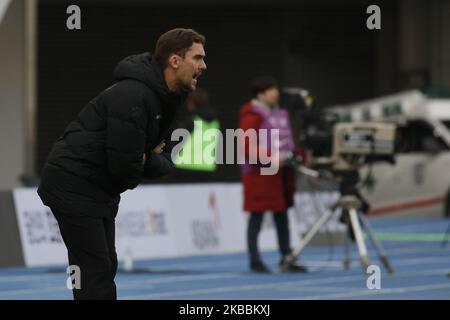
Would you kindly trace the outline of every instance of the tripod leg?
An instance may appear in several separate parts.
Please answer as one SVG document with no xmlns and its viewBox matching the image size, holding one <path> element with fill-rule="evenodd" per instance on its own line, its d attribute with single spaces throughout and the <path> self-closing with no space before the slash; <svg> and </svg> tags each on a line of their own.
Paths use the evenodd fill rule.
<svg viewBox="0 0 450 320">
<path fill-rule="evenodd" d="M 446 247 L 447 244 L 449 240 L 450 228 L 450 222 L 445 233 L 441 245 L 442 248 Z"/>
<path fill-rule="evenodd" d="M 325 212 L 301 240 L 299 244 L 295 247 L 292 253 L 286 257 L 283 263 L 280 267 L 280 271 L 285 272 L 291 263 L 294 262 L 297 257 L 300 253 L 312 239 L 317 232 L 319 231 L 323 224 L 327 222 L 335 211 L 335 206 Z"/>
<path fill-rule="evenodd" d="M 371 242 L 376 250 L 379 257 L 379 258 L 389 273 L 392 274 L 394 273 L 394 270 L 382 247 L 380 242 L 375 238 L 369 223 L 365 216 L 359 213 L 359 217 L 363 224 L 371 241 Z"/>
<path fill-rule="evenodd" d="M 347 231 L 344 236 L 345 238 L 344 242 L 345 248 L 345 254 L 343 262 L 343 266 L 345 271 L 349 270 L 350 264 L 350 241 Z M 347 227 L 350 228 L 350 223 L 347 223 Z"/>
<path fill-rule="evenodd" d="M 349 214 L 351 223 L 355 237 L 358 248 L 359 253 L 361 260 L 362 267 L 364 268 L 364 272 L 366 272 L 368 267 L 370 264 L 368 259 L 368 255 L 366 246 L 363 237 L 360 225 L 359 223 L 357 211 L 353 208 L 349 209 Z"/>
</svg>

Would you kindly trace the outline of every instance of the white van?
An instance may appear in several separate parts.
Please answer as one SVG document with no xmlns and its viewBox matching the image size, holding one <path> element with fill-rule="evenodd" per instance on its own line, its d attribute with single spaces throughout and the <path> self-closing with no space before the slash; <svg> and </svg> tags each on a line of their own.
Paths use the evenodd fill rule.
<svg viewBox="0 0 450 320">
<path fill-rule="evenodd" d="M 389 214 L 393 213 L 421 215 L 450 216 L 450 99 L 440 99 L 430 98 L 418 91 L 409 91 L 402 93 L 343 106 L 334 106 L 331 110 L 337 113 L 344 121 L 372 121 L 395 122 L 398 127 L 399 136 L 396 145 L 396 164 L 392 165 L 388 163 L 375 163 L 372 168 L 372 178 L 365 182 L 362 192 L 371 205 L 370 214 Z M 361 178 L 367 177 L 367 167 L 361 170 Z"/>
</svg>

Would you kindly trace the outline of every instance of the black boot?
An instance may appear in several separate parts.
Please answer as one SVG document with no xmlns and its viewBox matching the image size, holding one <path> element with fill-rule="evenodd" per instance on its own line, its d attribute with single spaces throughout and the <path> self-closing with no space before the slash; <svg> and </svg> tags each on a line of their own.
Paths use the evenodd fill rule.
<svg viewBox="0 0 450 320">
<path fill-rule="evenodd" d="M 260 261 L 253 261 L 255 262 L 251 262 L 250 267 L 251 271 L 258 273 L 271 273 L 270 269 L 262 262 Z"/>
<path fill-rule="evenodd" d="M 286 270 L 288 272 L 302 273 L 306 273 L 308 272 L 307 268 L 295 260 L 288 264 L 288 266 Z M 279 265 L 280 267 L 285 264 L 284 263 L 286 258 L 285 256 L 280 262 Z"/>
</svg>

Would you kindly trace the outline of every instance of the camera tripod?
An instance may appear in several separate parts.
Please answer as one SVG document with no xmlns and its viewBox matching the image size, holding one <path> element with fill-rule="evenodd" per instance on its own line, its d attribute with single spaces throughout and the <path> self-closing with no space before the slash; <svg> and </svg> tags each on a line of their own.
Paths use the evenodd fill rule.
<svg viewBox="0 0 450 320">
<path fill-rule="evenodd" d="M 364 240 L 360 222 L 362 222 L 364 228 L 371 242 L 377 253 L 380 260 L 388 272 L 392 274 L 394 270 L 381 245 L 374 236 L 369 223 L 361 211 L 362 200 L 356 188 L 355 176 L 359 177 L 357 173 L 353 171 L 349 174 L 344 174 L 342 187 L 340 189 L 342 196 L 332 205 L 323 214 L 305 235 L 280 267 L 281 272 L 286 271 L 290 263 L 294 262 L 297 257 L 317 233 L 323 225 L 328 222 L 332 215 L 336 213 L 338 208 L 342 209 L 342 213 L 348 226 L 353 232 L 356 243 L 358 248 L 361 264 L 365 273 L 370 264 L 366 245 Z M 344 269 L 348 270 L 350 263 L 350 240 L 347 232 L 345 243 L 345 256 L 343 262 Z M 318 172 L 304 167 L 299 170 L 305 174 L 318 178 Z"/>
</svg>

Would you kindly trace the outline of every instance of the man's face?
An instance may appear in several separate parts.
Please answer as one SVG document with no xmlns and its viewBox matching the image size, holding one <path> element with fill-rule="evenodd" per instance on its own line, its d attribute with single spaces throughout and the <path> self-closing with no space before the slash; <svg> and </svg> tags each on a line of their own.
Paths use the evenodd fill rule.
<svg viewBox="0 0 450 320">
<path fill-rule="evenodd" d="M 189 50 L 186 53 L 184 58 L 185 59 L 181 58 L 178 69 L 177 69 L 176 73 L 180 86 L 192 91 L 196 90 L 198 78 L 207 68 L 204 60 L 205 56 L 205 52 L 202 44 L 198 43 L 193 43 Z"/>
</svg>

